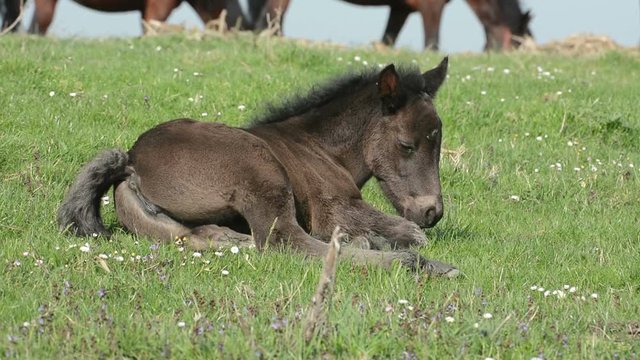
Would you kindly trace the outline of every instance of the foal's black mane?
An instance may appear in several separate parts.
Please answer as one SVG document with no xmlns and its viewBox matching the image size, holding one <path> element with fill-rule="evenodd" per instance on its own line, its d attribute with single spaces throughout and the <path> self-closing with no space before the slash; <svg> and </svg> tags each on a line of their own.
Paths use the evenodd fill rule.
<svg viewBox="0 0 640 360">
<path fill-rule="evenodd" d="M 315 85 L 304 95 L 297 95 L 288 97 L 285 101 L 274 105 L 273 103 L 267 104 L 265 113 L 256 118 L 251 122 L 251 126 L 261 125 L 280 122 L 295 116 L 303 114 L 327 104 L 335 100 L 351 96 L 361 89 L 367 86 L 376 86 L 380 72 L 376 67 L 359 73 L 348 73 L 345 75 L 334 78 L 320 85 Z M 422 75 L 416 66 L 402 67 L 396 69 L 400 79 L 399 83 L 400 89 L 399 94 L 406 97 L 424 92 L 424 81 Z"/>
</svg>

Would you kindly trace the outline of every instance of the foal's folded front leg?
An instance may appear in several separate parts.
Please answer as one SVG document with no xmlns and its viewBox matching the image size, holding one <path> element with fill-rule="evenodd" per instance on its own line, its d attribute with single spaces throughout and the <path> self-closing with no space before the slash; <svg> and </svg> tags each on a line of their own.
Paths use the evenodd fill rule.
<svg viewBox="0 0 640 360">
<path fill-rule="evenodd" d="M 331 219 L 331 223 L 327 222 L 323 228 L 329 229 L 336 225 L 340 225 L 346 233 L 350 235 L 352 239 L 367 238 L 370 249 L 389 250 L 405 249 L 414 246 L 421 246 L 427 244 L 427 239 L 424 233 L 417 224 L 399 216 L 391 215 L 381 212 L 365 202 L 361 200 L 356 200 L 347 205 L 343 205 L 343 210 L 331 212 L 341 214 L 347 214 L 339 218 Z"/>
</svg>

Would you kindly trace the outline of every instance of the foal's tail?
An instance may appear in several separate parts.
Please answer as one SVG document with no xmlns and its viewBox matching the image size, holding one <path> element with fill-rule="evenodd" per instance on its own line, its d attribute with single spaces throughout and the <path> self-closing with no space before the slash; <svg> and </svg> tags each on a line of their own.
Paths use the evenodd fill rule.
<svg viewBox="0 0 640 360">
<path fill-rule="evenodd" d="M 81 169 L 58 211 L 57 220 L 61 231 L 69 231 L 78 236 L 107 236 L 111 235 L 105 228 L 100 215 L 100 203 L 102 195 L 115 183 L 124 179 L 128 174 L 126 170 L 129 158 L 127 153 L 121 150 L 114 149 L 104 151 L 88 163 Z"/>
</svg>

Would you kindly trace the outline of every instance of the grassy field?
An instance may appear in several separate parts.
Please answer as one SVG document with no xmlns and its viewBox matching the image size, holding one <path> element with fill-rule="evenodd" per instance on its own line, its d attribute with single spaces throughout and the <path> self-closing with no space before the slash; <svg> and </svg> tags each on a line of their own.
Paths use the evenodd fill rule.
<svg viewBox="0 0 640 360">
<path fill-rule="evenodd" d="M 307 344 L 302 334 L 304 319 L 322 267 L 321 261 L 286 253 L 250 251 L 195 254 L 119 231 L 111 203 L 102 207 L 106 222 L 116 233 L 111 240 L 72 238 L 56 231 L 55 212 L 79 167 L 103 148 L 128 148 L 141 132 L 162 121 L 183 117 L 241 125 L 260 115 L 263 104 L 309 88 L 326 77 L 379 64 L 416 62 L 423 70 L 438 64 L 441 54 L 300 46 L 292 42 L 244 37 L 198 41 L 182 37 L 81 41 L 8 36 L 0 40 L 0 358 L 365 358 L 424 359 L 639 358 L 640 348 L 640 57 L 637 52 L 612 52 L 587 57 L 517 53 L 513 54 L 453 55 L 450 59 L 450 76 L 438 95 L 437 106 L 444 123 L 444 153 L 441 172 L 446 215 L 436 228 L 427 230 L 431 245 L 419 250 L 426 256 L 456 264 L 466 275 L 454 280 L 431 278 L 399 268 L 387 270 L 341 262 L 338 271 L 326 331 Z M 372 182 L 364 190 L 366 199 L 385 211 L 394 211 Z"/>
</svg>

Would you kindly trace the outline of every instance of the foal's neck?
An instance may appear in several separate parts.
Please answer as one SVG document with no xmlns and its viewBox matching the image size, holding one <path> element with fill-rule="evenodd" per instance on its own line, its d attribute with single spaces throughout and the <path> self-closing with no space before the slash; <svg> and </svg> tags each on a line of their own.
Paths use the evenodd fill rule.
<svg viewBox="0 0 640 360">
<path fill-rule="evenodd" d="M 373 107 L 367 93 L 355 94 L 348 99 L 337 101 L 309 114 L 301 116 L 302 131 L 310 135 L 323 149 L 349 172 L 357 186 L 361 188 L 372 175 L 365 162 L 364 147 L 371 120 L 379 115 L 379 109 Z"/>
</svg>

